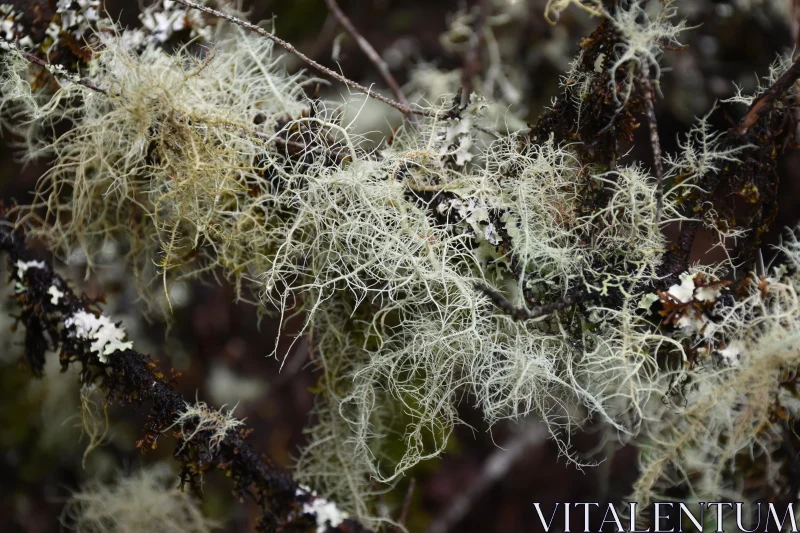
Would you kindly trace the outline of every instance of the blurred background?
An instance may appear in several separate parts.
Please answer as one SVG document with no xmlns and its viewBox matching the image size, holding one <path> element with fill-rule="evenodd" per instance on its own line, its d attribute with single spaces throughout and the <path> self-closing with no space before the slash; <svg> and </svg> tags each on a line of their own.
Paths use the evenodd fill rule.
<svg viewBox="0 0 800 533">
<path fill-rule="evenodd" d="M 291 338 L 276 339 L 277 324 L 268 317 L 260 321 L 254 306 L 233 304 L 233 290 L 212 280 L 172 286 L 169 294 L 175 310 L 171 323 L 143 317 L 123 267 L 112 263 L 87 277 L 84 257 L 59 258 L 61 271 L 81 290 L 91 296 L 106 295 L 109 315 L 121 320 L 140 351 L 183 373 L 177 384 L 186 399 L 197 396 L 217 406 L 228 405 L 255 430 L 249 440 L 253 448 L 270 453 L 278 462 L 290 467 L 308 421 L 315 378 L 304 342 L 298 342 L 283 362 L 267 356 L 275 342 L 288 347 Z M 548 513 L 554 502 L 622 501 L 636 477 L 637 451 L 633 446 L 619 447 L 600 465 L 580 470 L 567 463 L 536 421 L 518 428 L 501 424 L 488 429 L 466 399 L 460 409 L 467 424 L 458 428 L 444 458 L 419 465 L 386 503 L 410 496 L 406 523 L 410 531 L 523 532 L 540 531 L 533 502 L 541 502 Z M 171 458 L 172 440 L 165 438 L 158 449 L 143 455 L 135 447 L 145 416 L 134 406 L 110 406 L 108 442 L 88 455 L 81 466 L 87 440 L 80 435 L 78 375 L 60 373 L 56 354 L 51 354 L 43 379 L 34 379 L 21 359 L 20 335 L 12 332 L 14 317 L 0 315 L 0 531 L 59 532 L 63 504 L 84 480 L 138 469 L 141 465 Z M 794 0 L 679 1 L 678 6 L 693 28 L 683 35 L 684 50 L 666 52 L 656 109 L 663 150 L 669 154 L 697 117 L 710 112 L 717 101 L 733 96 L 736 85 L 749 93 L 778 53 L 790 52 L 797 42 Z M 491 37 L 484 46 L 476 91 L 497 102 L 497 128 L 519 129 L 535 121 L 560 91 L 559 83 L 582 40 L 598 23 L 579 10 L 567 9 L 556 26 L 549 25 L 543 16 L 546 0 L 485 0 Z M 459 88 L 466 51 L 459 29 L 475 11 L 480 0 L 341 0 L 340 7 L 381 55 L 411 97 L 431 99 Z M 271 21 L 277 34 L 314 59 L 364 84 L 386 89 L 376 70 L 329 12 L 324 0 L 270 0 L 243 4 L 251 21 Z M 0 142 L 0 200 L 25 203 L 47 161 L 20 166 L 14 147 L 14 131 L 5 131 Z M 204 486 L 203 509 L 229 532 L 252 531 L 256 508 L 234 501 L 222 476 L 212 472 Z M 381 104 L 348 94 L 340 85 L 322 87 L 329 99 L 347 101 L 360 131 L 379 141 L 399 123 L 399 114 Z M 798 223 L 800 157 L 789 149 L 781 158 L 780 213 L 766 244 L 778 242 L 783 227 Z M 608 456 L 611 450 L 604 427 L 590 425 L 572 439 L 586 462 Z M 110 0 L 104 4 L 112 17 L 131 27 L 139 23 L 137 3 Z M 722 105 L 712 115 L 712 124 L 725 130 L 744 110 Z M 628 157 L 650 164 L 652 157 L 643 127 Z M 693 253 L 693 260 L 708 260 L 700 238 Z"/>
</svg>

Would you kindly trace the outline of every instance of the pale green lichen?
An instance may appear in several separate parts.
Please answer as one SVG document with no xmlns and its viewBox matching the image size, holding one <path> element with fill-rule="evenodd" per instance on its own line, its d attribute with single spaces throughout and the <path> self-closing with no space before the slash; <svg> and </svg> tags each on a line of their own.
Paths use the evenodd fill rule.
<svg viewBox="0 0 800 533">
<path fill-rule="evenodd" d="M 164 465 L 155 465 L 128 475 L 120 475 L 111 483 L 105 483 L 95 480 L 88 483 L 79 490 L 72 494 L 62 513 L 62 523 L 67 529 L 83 533 L 103 533 L 111 531 L 122 533 L 136 533 L 144 531 L 158 531 L 166 533 L 205 533 L 218 529 L 220 524 L 205 517 L 199 507 L 198 502 L 187 493 L 175 487 L 174 478 L 176 474 Z"/>
</svg>

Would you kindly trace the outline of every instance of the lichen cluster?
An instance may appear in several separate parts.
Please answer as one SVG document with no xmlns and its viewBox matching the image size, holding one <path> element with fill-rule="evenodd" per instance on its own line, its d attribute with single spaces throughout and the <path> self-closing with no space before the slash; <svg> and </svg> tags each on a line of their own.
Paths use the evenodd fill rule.
<svg viewBox="0 0 800 533">
<path fill-rule="evenodd" d="M 770 450 L 769 426 L 780 386 L 797 369 L 798 276 L 784 269 L 731 283 L 723 281 L 736 269 L 734 257 L 712 269 L 688 268 L 675 284 L 661 290 L 669 247 L 662 230 L 670 224 L 700 223 L 718 232 L 719 242 L 746 234 L 745 229 L 721 224 L 711 208 L 690 212 L 685 207 L 711 177 L 739 162 L 749 143 L 734 145 L 712 131 L 704 119 L 680 145 L 680 152 L 663 159 L 670 184 L 659 213 L 657 179 L 642 163 L 618 164 L 615 156 L 592 162 L 579 132 L 593 116 L 587 91 L 604 90 L 603 111 L 627 121 L 640 76 L 657 78 L 664 45 L 673 45 L 685 27 L 668 1 L 652 15 L 640 1 L 623 2 L 615 11 L 596 2 L 548 2 L 553 18 L 570 3 L 605 18 L 604 27 L 616 39 L 602 51 L 582 51 L 564 82 L 569 115 L 578 117 L 571 139 L 545 126 L 490 141 L 474 126 L 484 122 L 483 105 L 477 97 L 463 110 L 450 94 L 429 107 L 419 123 L 405 123 L 389 142 L 371 145 L 340 118 L 340 105 L 310 97 L 304 89 L 318 80 L 286 72 L 270 41 L 218 23 L 213 30 L 194 20 L 205 43 L 169 51 L 162 46 L 168 31 L 184 29 L 176 18 L 146 27 L 152 38 L 120 29 L 95 33 L 85 86 L 62 77 L 57 91 L 40 91 L 30 85 L 30 65 L 14 46 L 3 56 L 0 113 L 23 131 L 27 158 L 51 158 L 32 204 L 20 208 L 23 222 L 61 254 L 84 251 L 91 269 L 109 241 L 122 246 L 146 302 L 182 277 L 221 273 L 235 285 L 240 300 L 258 300 L 277 309 L 282 323 L 300 315 L 320 375 L 309 443 L 297 462 L 298 478 L 372 526 L 389 519 L 375 514 L 374 497 L 422 460 L 440 455 L 459 419 L 458 404 L 469 402 L 480 408 L 487 423 L 536 415 L 548 428 L 568 459 L 580 462 L 570 446 L 570 433 L 591 417 L 609 424 L 623 440 L 639 435 L 645 448 L 638 500 L 656 496 L 667 479 L 674 483 L 697 478 L 692 474 L 703 464 L 713 464 L 693 486 L 697 494 L 729 495 L 733 483 L 725 475 L 741 451 Z M 185 413 L 197 432 L 218 429 L 224 434 L 236 420 L 198 404 Z M 101 359 L 124 347 L 124 332 L 109 331 L 96 344 Z M 66 327 L 95 336 L 115 326 L 76 318 Z M 552 313 L 534 313 L 541 306 L 567 301 Z M 798 264 L 797 244 L 787 245 L 787 259 Z M 386 448 L 387 437 L 403 441 L 402 451 Z"/>
</svg>

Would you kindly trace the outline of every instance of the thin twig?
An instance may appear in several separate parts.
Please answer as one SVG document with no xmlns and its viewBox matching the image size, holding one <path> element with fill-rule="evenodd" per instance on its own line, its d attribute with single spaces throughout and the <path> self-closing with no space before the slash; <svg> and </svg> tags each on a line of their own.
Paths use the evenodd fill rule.
<svg viewBox="0 0 800 533">
<path fill-rule="evenodd" d="M 495 138 L 496 139 L 500 139 L 504 137 L 499 133 L 489 128 L 482 126 L 478 124 L 473 124 L 471 127 L 475 128 L 477 130 L 487 134 Z"/>
<path fill-rule="evenodd" d="M 654 91 L 650 79 L 645 75 L 641 77 L 641 81 L 644 91 L 644 100 L 645 110 L 649 125 L 650 137 L 654 160 L 654 168 L 656 175 L 657 182 L 656 197 L 656 206 L 655 221 L 657 226 L 660 223 L 663 206 L 663 171 L 662 154 L 653 100 L 654 98 Z"/>
<path fill-rule="evenodd" d="M 757 123 L 759 119 L 769 112 L 772 108 L 776 100 L 785 94 L 800 77 L 800 58 L 798 58 L 778 79 L 769 89 L 755 100 L 734 132 L 741 137 L 753 126 Z"/>
<path fill-rule="evenodd" d="M 560 310 L 568 308 L 583 300 L 587 297 L 587 293 L 583 291 L 579 291 L 565 296 L 560 300 L 528 309 L 524 307 L 516 307 L 501 294 L 497 291 L 487 286 L 478 283 L 475 288 L 489 297 L 496 306 L 515 320 L 528 320 L 548 315 Z"/>
<path fill-rule="evenodd" d="M 791 33 L 793 52 L 793 59 L 800 57 L 800 32 L 800 0 L 792 0 L 791 17 Z M 793 87 L 795 102 L 800 101 L 800 84 L 795 83 Z M 793 113 L 795 123 L 800 124 L 800 108 L 795 106 Z M 800 142 L 800 131 L 795 130 L 794 139 L 795 143 Z"/>
<path fill-rule="evenodd" d="M 104 94 L 108 94 L 109 90 L 99 86 L 90 81 L 84 79 L 79 76 L 60 69 L 58 65 L 52 64 L 20 48 L 13 42 L 0 38 L 0 42 L 6 44 L 9 48 L 13 50 L 30 63 L 35 64 L 41 67 L 57 78 L 81 85 L 91 90 Z"/>
<path fill-rule="evenodd" d="M 269 39 L 316 70 L 340 82 L 357 91 L 397 109 L 405 115 L 413 114 L 423 116 L 433 116 L 433 111 L 421 109 L 415 109 L 383 96 L 360 84 L 322 65 L 296 49 L 293 45 L 260 27 L 249 22 L 234 16 L 196 3 L 189 0 L 174 0 L 179 4 L 226 20 Z"/>
<path fill-rule="evenodd" d="M 326 0 L 327 6 L 331 12 L 345 29 L 355 40 L 359 47 L 369 59 L 377 69 L 384 80 L 392 91 L 396 98 L 403 107 L 410 109 L 409 103 L 406 97 L 398 83 L 390 71 L 388 65 L 369 42 L 361 35 L 355 27 L 352 22 L 342 10 L 335 0 Z"/>
</svg>

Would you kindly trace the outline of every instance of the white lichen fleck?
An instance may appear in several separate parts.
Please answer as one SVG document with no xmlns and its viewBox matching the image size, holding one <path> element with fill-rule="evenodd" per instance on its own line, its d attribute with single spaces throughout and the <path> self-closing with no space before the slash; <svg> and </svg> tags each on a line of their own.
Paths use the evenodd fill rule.
<svg viewBox="0 0 800 533">
<path fill-rule="evenodd" d="M 106 316 L 102 315 L 98 316 L 84 311 L 79 311 L 65 320 L 65 326 L 74 330 L 74 335 L 78 338 L 92 341 L 89 349 L 98 354 L 101 363 L 107 363 L 107 356 L 119 350 L 132 349 L 134 343 L 124 341 L 127 332 L 121 327 L 116 325 Z"/>
<path fill-rule="evenodd" d="M 303 504 L 303 514 L 310 514 L 314 516 L 316 520 L 317 526 L 316 533 L 323 533 L 328 530 L 328 526 L 336 528 L 348 517 L 347 513 L 343 512 L 332 502 L 316 495 L 316 493 L 301 485 L 296 492 L 296 496 L 302 496 L 308 494 L 312 495 L 312 500 Z"/>
<path fill-rule="evenodd" d="M 726 348 L 718 350 L 717 352 L 726 366 L 734 366 L 738 365 L 742 351 L 742 347 L 740 343 L 736 342 L 731 342 Z"/>
<path fill-rule="evenodd" d="M 643 296 L 639 302 L 638 308 L 642 309 L 649 310 L 653 303 L 659 300 L 658 294 L 654 293 L 648 293 Z"/>
<path fill-rule="evenodd" d="M 495 226 L 490 222 L 484 229 L 484 236 L 487 242 L 495 246 L 496 246 L 502 241 L 502 237 L 497 233 Z"/>
<path fill-rule="evenodd" d="M 684 303 L 692 301 L 695 288 L 694 279 L 694 274 L 688 273 L 688 272 L 680 275 L 681 283 L 672 285 L 668 290 L 668 293 L 679 302 Z"/>
<path fill-rule="evenodd" d="M 682 329 L 684 334 L 691 335 L 702 332 L 709 322 L 709 320 L 705 314 L 696 314 L 691 312 L 684 315 L 678 320 L 677 325 Z"/>
<path fill-rule="evenodd" d="M 705 287 L 700 287 L 696 289 L 695 298 L 699 301 L 707 302 L 711 302 L 715 301 L 719 297 L 721 293 L 721 289 L 719 287 L 711 286 L 707 286 Z"/>
<path fill-rule="evenodd" d="M 58 286 L 53 285 L 48 289 L 48 293 L 51 297 L 51 300 L 50 300 L 53 305 L 58 305 L 60 299 L 64 297 L 65 293 L 58 289 Z"/>
<path fill-rule="evenodd" d="M 31 261 L 25 262 L 18 260 L 15 264 L 16 269 L 18 278 L 21 280 L 23 279 L 25 274 L 28 270 L 32 268 L 45 269 L 46 265 L 43 261 Z"/>
</svg>

